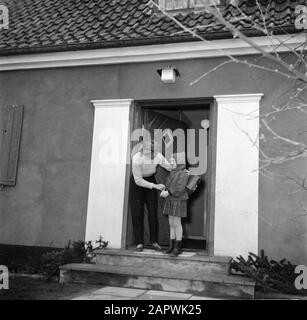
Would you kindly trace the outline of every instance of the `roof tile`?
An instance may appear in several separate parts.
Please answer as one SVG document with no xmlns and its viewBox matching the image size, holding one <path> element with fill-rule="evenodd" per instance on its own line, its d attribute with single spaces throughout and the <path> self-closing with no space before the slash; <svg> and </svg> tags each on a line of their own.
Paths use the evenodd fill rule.
<svg viewBox="0 0 307 320">
<path fill-rule="evenodd" d="M 121 45 L 129 45 L 129 41 L 135 43 L 150 39 L 159 43 L 165 42 L 165 38 L 169 41 L 182 41 L 183 37 L 187 39 L 193 39 L 169 18 L 155 11 L 149 5 L 150 0 L 2 0 L 9 6 L 10 20 L 9 30 L 0 30 L 0 54 L 8 54 L 19 49 L 23 53 L 39 47 L 43 50 L 46 45 L 49 50 L 69 50 L 73 44 L 74 48 L 87 42 L 88 47 L 93 47 L 118 46 L 121 39 Z M 305 0 L 258 0 L 264 11 L 267 10 L 267 25 L 273 28 L 283 26 L 293 26 L 295 17 L 295 5 L 304 4 Z M 195 12 L 179 12 L 176 18 L 187 27 L 196 28 L 205 36 L 213 37 L 220 32 L 226 32 L 225 27 L 218 23 L 212 15 L 204 11 Z M 237 19 L 240 14 L 239 10 L 231 5 L 223 7 L 223 16 L 242 30 L 249 30 L 253 28 L 251 21 L 264 25 L 259 8 L 254 0 L 240 0 L 239 9 L 251 19 Z"/>
</svg>

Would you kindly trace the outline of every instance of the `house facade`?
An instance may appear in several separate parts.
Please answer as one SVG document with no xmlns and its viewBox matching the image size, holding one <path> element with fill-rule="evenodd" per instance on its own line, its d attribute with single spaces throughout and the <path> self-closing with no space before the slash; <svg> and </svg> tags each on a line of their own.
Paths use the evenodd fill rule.
<svg viewBox="0 0 307 320">
<path fill-rule="evenodd" d="M 0 30 L 0 107 L 23 106 L 23 120 L 18 142 L 19 152 L 14 185 L 3 184 L 0 194 L 0 243 L 6 245 L 62 247 L 70 240 L 95 240 L 102 236 L 112 249 L 128 249 L 133 243 L 128 196 L 130 174 L 131 136 L 132 130 L 146 125 L 146 115 L 154 115 L 173 124 L 180 120 L 187 128 L 201 130 L 201 120 L 210 120 L 207 143 L 198 145 L 206 150 L 207 169 L 202 176 L 203 184 L 190 209 L 191 215 L 185 230 L 187 246 L 215 256 L 236 256 L 265 250 L 266 254 L 275 259 L 286 258 L 298 264 L 307 264 L 306 233 L 306 189 L 290 189 L 293 184 L 268 177 L 261 170 L 263 165 L 261 149 L 265 154 L 278 152 L 275 139 L 269 136 L 258 116 L 271 112 L 272 107 L 283 100 L 283 93 L 292 86 L 292 81 L 279 73 L 268 72 L 250 67 L 257 62 L 267 64 L 255 49 L 239 38 L 234 39 L 224 26 L 217 23 L 212 15 L 195 11 L 193 6 L 176 8 L 169 3 L 163 7 L 172 15 L 168 18 L 147 0 L 138 1 L 130 0 L 94 1 L 76 0 L 55 1 L 7 1 L 10 14 L 9 30 Z M 278 29 L 294 32 L 295 7 L 300 1 L 272 1 L 268 19 L 284 44 L 275 49 L 282 56 L 292 58 L 291 49 L 305 42 L 305 33 L 296 31 L 292 38 Z M 306 128 L 306 119 L 287 115 L 280 118 L 275 130 L 283 137 Z M 243 32 L 265 51 L 273 48 L 270 40 L 248 25 L 243 25 Z M 300 158 L 275 169 L 278 173 L 292 171 L 301 176 L 307 173 L 306 159 Z M 170 66 L 179 71 L 180 75 L 173 84 L 164 84 L 156 71 Z M 209 41 L 197 41 L 170 18 L 175 16 L 185 27 L 207 26 L 199 33 Z M 254 1 L 240 1 L 240 9 L 252 17 L 259 17 L 259 11 Z M 244 64 L 230 63 L 218 68 L 230 55 L 245 60 Z M 224 14 L 234 13 L 235 7 L 230 3 L 222 2 L 220 7 Z M 167 222 L 159 215 L 160 231 L 167 234 Z M 2 142 L 1 157 L 5 158 L 9 151 Z M 107 152 L 112 154 L 116 161 L 104 162 Z M 197 78 L 208 72 L 207 76 L 192 84 Z M 6 141 L 4 128 L 1 141 Z M 2 120 L 3 128 L 8 124 Z"/>
</svg>

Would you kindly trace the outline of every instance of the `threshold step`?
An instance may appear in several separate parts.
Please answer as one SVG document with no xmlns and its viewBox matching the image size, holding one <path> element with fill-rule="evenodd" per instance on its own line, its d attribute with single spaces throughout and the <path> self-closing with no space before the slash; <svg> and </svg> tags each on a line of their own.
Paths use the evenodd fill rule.
<svg viewBox="0 0 307 320">
<path fill-rule="evenodd" d="M 213 257 L 192 252 L 184 252 L 176 258 L 170 257 L 166 254 L 152 250 L 145 250 L 142 252 L 136 252 L 132 250 L 115 250 L 107 249 L 109 250 L 104 250 L 98 253 L 96 257 L 96 265 L 121 266 L 137 267 L 141 265 L 145 265 L 150 268 L 156 268 L 169 271 L 169 270 L 180 271 L 184 272 L 188 271 L 193 273 L 226 274 L 228 273 L 229 263 L 231 261 L 231 257 Z"/>
<path fill-rule="evenodd" d="M 112 286 L 153 290 L 190 293 L 195 295 L 242 299 L 253 299 L 254 295 L 255 283 L 246 277 L 223 275 L 201 274 L 188 271 L 190 270 L 182 271 L 166 270 L 154 268 L 149 268 L 145 266 L 134 267 L 126 266 L 107 266 L 91 264 L 72 264 L 60 267 L 60 283 L 76 283 L 99 284 L 107 286 Z"/>
</svg>

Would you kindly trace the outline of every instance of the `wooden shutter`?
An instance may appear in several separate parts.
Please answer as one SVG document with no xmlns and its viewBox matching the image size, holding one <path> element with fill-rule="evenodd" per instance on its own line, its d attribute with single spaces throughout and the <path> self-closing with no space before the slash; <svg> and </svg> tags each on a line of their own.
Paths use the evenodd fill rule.
<svg viewBox="0 0 307 320">
<path fill-rule="evenodd" d="M 5 107 L 0 107 L 0 185 L 14 186 L 16 183 L 17 172 L 19 155 L 21 132 L 22 130 L 23 114 L 23 106 L 7 106 Z"/>
</svg>

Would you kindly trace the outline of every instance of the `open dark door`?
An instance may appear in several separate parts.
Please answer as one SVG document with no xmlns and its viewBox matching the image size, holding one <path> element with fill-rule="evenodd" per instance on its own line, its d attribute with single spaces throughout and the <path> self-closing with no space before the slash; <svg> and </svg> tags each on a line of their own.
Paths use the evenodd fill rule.
<svg viewBox="0 0 307 320">
<path fill-rule="evenodd" d="M 193 129 L 197 132 L 202 129 L 200 123 L 202 119 L 209 119 L 209 108 L 202 107 L 198 108 L 180 106 L 182 108 L 165 108 L 161 107 L 157 109 L 147 108 L 143 108 L 135 101 L 132 107 L 130 120 L 131 126 L 131 133 L 136 129 L 146 129 L 150 132 L 153 139 L 155 129 L 161 129 L 166 133 L 168 128 L 172 131 L 182 128 L 185 133 L 189 129 Z M 207 238 L 207 220 L 206 216 L 207 212 L 208 186 L 208 175 L 206 174 L 201 176 L 201 183 L 196 191 L 191 197 L 188 202 L 188 218 L 183 220 L 184 236 L 184 247 L 187 248 L 205 250 Z M 163 200 L 158 196 L 158 206 L 159 236 L 159 243 L 162 245 L 167 245 L 169 241 L 169 228 L 168 217 L 163 215 Z M 176 137 L 174 137 L 174 142 L 172 146 L 167 144 L 167 136 L 161 152 L 163 155 L 167 155 L 167 148 L 171 148 L 174 152 L 186 151 L 186 147 L 189 142 L 185 141 L 185 145 L 178 145 Z M 127 224 L 127 244 L 129 248 L 133 243 L 133 237 L 130 207 L 129 205 Z M 165 183 L 168 173 L 165 169 L 158 167 L 156 175 L 156 179 L 158 183 Z M 149 245 L 149 236 L 147 211 L 145 207 L 144 232 L 145 245 Z M 131 151 L 141 140 L 131 143 Z M 198 135 L 196 132 L 196 145 L 199 145 L 198 140 Z M 209 140 L 204 147 L 207 148 Z M 196 150 L 197 155 L 199 150 Z"/>
<path fill-rule="evenodd" d="M 160 129 L 164 130 L 169 129 L 173 131 L 181 128 L 185 133 L 187 126 L 185 122 L 172 118 L 160 113 L 148 109 L 144 109 L 144 127 L 151 133 L 151 137 L 154 137 L 154 129 Z M 169 242 L 169 228 L 168 217 L 163 214 L 163 210 L 164 200 L 158 197 L 158 210 L 159 232 L 159 241 L 161 245 L 167 245 Z M 165 142 L 161 148 L 161 153 L 168 158 L 166 155 L 168 154 L 167 149 L 170 148 L 174 153 L 179 152 L 185 151 L 185 147 L 186 143 L 180 145 L 175 139 L 175 143 L 169 143 L 169 137 L 165 136 Z M 164 184 L 168 175 L 168 171 L 161 167 L 157 168 L 156 178 L 157 182 Z"/>
</svg>

